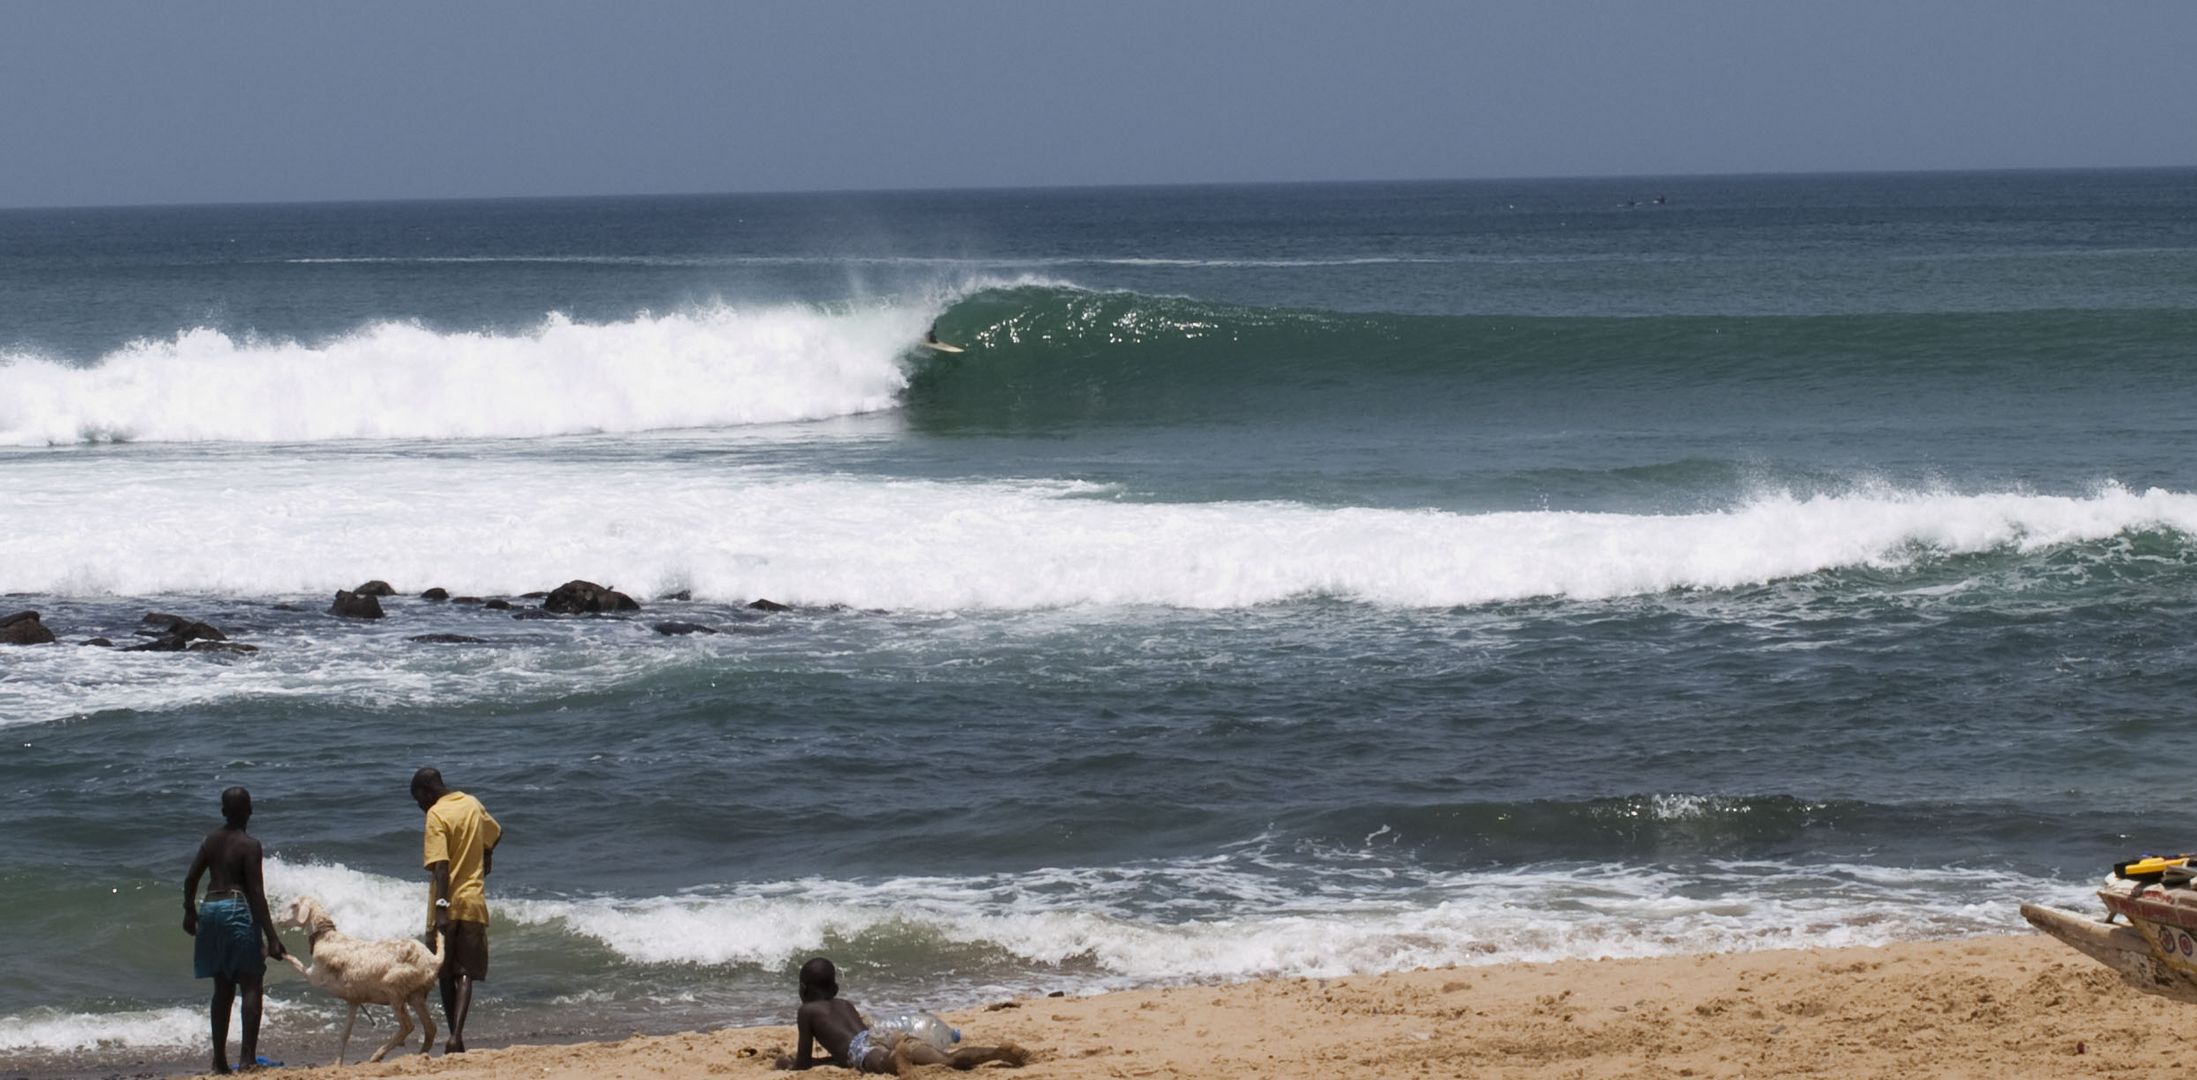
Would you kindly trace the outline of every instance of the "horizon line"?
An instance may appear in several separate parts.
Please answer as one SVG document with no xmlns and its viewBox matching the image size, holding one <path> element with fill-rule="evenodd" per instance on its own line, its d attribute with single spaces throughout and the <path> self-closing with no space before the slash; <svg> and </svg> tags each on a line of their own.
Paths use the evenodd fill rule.
<svg viewBox="0 0 2197 1080">
<path fill-rule="evenodd" d="M 829 196 L 878 196 L 927 194 L 1166 190 L 1225 188 L 1576 182 L 1629 180 L 1776 179 L 1894 176 L 2168 172 L 2197 171 L 2197 163 L 2094 166 L 2016 166 L 1936 169 L 1777 170 L 1738 172 L 1536 175 L 1524 174 L 1469 177 L 1364 178 L 1015 185 L 884 188 L 853 187 L 837 188 L 475 195 L 424 195 L 162 202 L 15 204 L 0 206 L 0 213 L 35 211 L 126 210 L 490 202 Z"/>
</svg>

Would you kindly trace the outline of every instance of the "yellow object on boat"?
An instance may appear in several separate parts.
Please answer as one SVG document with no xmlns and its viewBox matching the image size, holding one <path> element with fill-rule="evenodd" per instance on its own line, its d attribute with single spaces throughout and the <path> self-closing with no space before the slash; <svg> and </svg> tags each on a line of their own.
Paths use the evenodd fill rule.
<svg viewBox="0 0 2197 1080">
<path fill-rule="evenodd" d="M 2184 854 L 2176 856 L 2151 856 L 2115 865 L 2114 871 L 2117 876 L 2124 878 L 2133 878 L 2162 875 L 2168 868 L 2187 866 L 2193 855 Z"/>
</svg>

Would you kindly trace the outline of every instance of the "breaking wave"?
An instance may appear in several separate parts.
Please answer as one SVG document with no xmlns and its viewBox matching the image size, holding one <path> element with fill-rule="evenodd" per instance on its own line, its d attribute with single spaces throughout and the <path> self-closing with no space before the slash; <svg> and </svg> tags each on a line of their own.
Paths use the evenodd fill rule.
<svg viewBox="0 0 2197 1080">
<path fill-rule="evenodd" d="M 439 331 L 411 322 L 380 322 L 326 342 L 263 341 L 204 328 L 185 329 L 169 340 L 139 341 L 82 367 L 40 357 L 0 357 L 0 445 L 41 446 L 115 441 L 293 443 L 333 440 L 510 438 L 773 423 L 838 417 L 892 408 L 907 379 L 901 355 L 933 316 L 920 306 L 834 311 L 795 306 L 756 308 L 721 307 L 601 324 L 580 323 L 554 312 L 525 332 Z"/>
</svg>

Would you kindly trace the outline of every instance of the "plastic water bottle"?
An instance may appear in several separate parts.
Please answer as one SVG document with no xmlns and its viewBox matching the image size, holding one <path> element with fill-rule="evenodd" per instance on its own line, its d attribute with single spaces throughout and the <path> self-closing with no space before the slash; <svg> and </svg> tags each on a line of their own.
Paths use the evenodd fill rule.
<svg viewBox="0 0 2197 1080">
<path fill-rule="evenodd" d="M 887 1015 L 873 1020 L 868 1030 L 882 1034 L 891 1033 L 921 1040 L 941 1050 L 951 1050 L 961 1039 L 961 1033 L 933 1013 L 919 1011 Z"/>
</svg>

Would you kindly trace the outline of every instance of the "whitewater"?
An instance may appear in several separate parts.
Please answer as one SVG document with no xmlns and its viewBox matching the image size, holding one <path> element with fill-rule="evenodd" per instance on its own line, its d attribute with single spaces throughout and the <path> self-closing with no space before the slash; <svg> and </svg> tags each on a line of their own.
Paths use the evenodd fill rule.
<svg viewBox="0 0 2197 1080">
<path fill-rule="evenodd" d="M 1865 489 L 1844 495 L 1756 494 L 1725 510 L 1651 515 L 1549 511 L 1470 514 L 1311 506 L 1281 502 L 1187 504 L 1136 500 L 1114 486 L 1062 480 L 965 483 L 786 474 L 717 460 L 572 463 L 528 453 L 407 458 L 386 452 L 167 458 L 135 465 L 129 483 L 90 484 L 97 458 L 32 470 L 9 483 L 11 506 L 46 527 L 0 535 L 0 591 L 68 596 L 199 594 L 270 597 L 326 592 L 374 577 L 480 595 L 522 594 L 578 577 L 617 583 L 639 594 L 931 611 L 1143 604 L 1198 608 L 1248 607 L 1317 595 L 1391 606 L 1449 607 L 1546 597 L 1591 600 L 1687 589 L 1732 589 L 1840 569 L 1901 567 L 1932 559 L 1997 551 L 2032 552 L 2156 530 L 2197 537 L 2197 495 L 2105 484 L 2086 496 Z M 176 545 L 176 536 L 218 536 L 220 543 Z"/>
<path fill-rule="evenodd" d="M 0 355 L 0 445 L 63 446 L 91 442 L 303 442 L 333 440 L 509 438 L 776 423 L 849 415 L 888 409 L 907 380 L 899 355 L 935 314 L 913 306 L 829 313 L 801 307 L 751 308 L 723 306 L 679 314 L 647 315 L 608 324 L 586 324 L 554 312 L 521 332 L 436 331 L 413 322 L 381 322 L 314 344 L 241 338 L 203 327 L 180 330 L 169 339 L 139 341 L 82 366 L 34 355 Z"/>
</svg>

